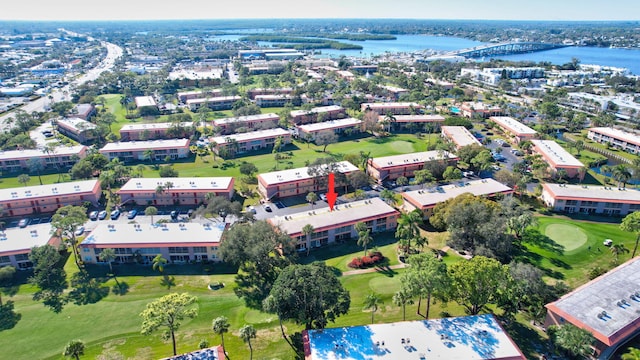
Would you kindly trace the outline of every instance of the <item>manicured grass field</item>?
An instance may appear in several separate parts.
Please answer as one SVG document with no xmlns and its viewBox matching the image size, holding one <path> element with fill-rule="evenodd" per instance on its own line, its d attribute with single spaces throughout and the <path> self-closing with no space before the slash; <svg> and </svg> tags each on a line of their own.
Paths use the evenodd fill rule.
<svg viewBox="0 0 640 360">
<path fill-rule="evenodd" d="M 570 253 L 574 250 L 579 248 L 584 244 L 585 244 L 588 238 L 586 233 L 579 227 L 569 224 L 550 224 L 546 226 L 545 235 L 547 236 L 560 245 L 564 247 L 565 254 Z"/>
</svg>

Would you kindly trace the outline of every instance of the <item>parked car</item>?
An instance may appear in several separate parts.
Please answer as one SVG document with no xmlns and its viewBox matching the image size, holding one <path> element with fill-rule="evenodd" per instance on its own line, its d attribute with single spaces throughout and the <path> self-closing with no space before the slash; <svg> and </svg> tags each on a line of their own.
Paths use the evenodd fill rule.
<svg viewBox="0 0 640 360">
<path fill-rule="evenodd" d="M 382 185 L 375 184 L 371 186 L 373 190 L 380 192 L 384 190 L 384 187 L 380 186 Z"/>
<path fill-rule="evenodd" d="M 173 220 L 177 220 L 179 214 L 178 211 L 174 210 L 170 212 L 171 219 Z"/>
<path fill-rule="evenodd" d="M 326 194 L 322 193 L 320 195 L 320 199 L 324 201 L 328 201 L 327 200 Z"/>
<path fill-rule="evenodd" d="M 111 212 L 110 216 L 112 220 L 117 220 L 119 217 L 121 213 L 120 210 L 116 209 Z"/>
<path fill-rule="evenodd" d="M 99 212 L 97 211 L 91 211 L 89 214 L 89 219 L 93 221 L 95 221 L 99 218 L 98 217 Z"/>
<path fill-rule="evenodd" d="M 127 218 L 129 219 L 133 219 L 137 216 L 138 212 L 136 209 L 135 209 L 128 211 Z"/>
<path fill-rule="evenodd" d="M 273 211 L 270 205 L 266 204 L 263 207 L 265 211 L 270 212 L 272 212 Z"/>
<path fill-rule="evenodd" d="M 18 223 L 19 228 L 25 228 L 30 223 L 30 219 L 26 218 L 22 218 Z"/>
<path fill-rule="evenodd" d="M 101 220 L 107 219 L 106 218 L 107 216 L 107 212 L 104 210 L 103 210 L 98 213 L 98 219 Z"/>
<path fill-rule="evenodd" d="M 81 226 L 76 229 L 75 234 L 76 236 L 80 236 L 84 234 L 85 231 L 85 227 L 83 226 Z"/>
</svg>

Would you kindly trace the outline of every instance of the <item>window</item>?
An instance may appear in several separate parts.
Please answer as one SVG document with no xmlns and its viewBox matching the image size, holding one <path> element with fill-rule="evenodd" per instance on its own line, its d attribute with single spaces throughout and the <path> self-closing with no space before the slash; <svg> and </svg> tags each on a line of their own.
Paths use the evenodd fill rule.
<svg viewBox="0 0 640 360">
<path fill-rule="evenodd" d="M 186 254 L 190 253 L 188 247 L 169 247 L 169 253 Z"/>
<path fill-rule="evenodd" d="M 9 256 L 0 256 L 0 263 L 9 263 L 10 261 L 10 260 Z"/>
<path fill-rule="evenodd" d="M 28 254 L 16 254 L 15 256 L 14 254 L 15 261 L 28 261 Z"/>
<path fill-rule="evenodd" d="M 193 247 L 193 252 L 196 253 L 205 253 L 207 252 L 206 247 Z"/>
</svg>

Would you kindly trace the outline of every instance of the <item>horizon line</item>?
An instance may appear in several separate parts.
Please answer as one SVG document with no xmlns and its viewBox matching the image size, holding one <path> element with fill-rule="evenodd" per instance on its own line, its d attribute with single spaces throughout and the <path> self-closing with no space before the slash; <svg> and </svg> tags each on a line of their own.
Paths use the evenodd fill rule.
<svg viewBox="0 0 640 360">
<path fill-rule="evenodd" d="M 551 22 L 582 23 L 587 22 L 598 23 L 617 22 L 615 23 L 628 22 L 636 22 L 640 23 L 640 19 L 498 19 L 448 18 L 370 18 L 346 17 L 342 18 L 330 17 L 304 18 L 306 17 L 290 18 L 284 17 L 282 18 L 158 18 L 146 19 L 142 18 L 136 19 L 43 19 L 4 19 L 0 18 L 0 22 L 12 22 L 16 23 L 21 22 L 139 22 L 143 21 L 150 22 L 177 21 L 252 21 L 259 20 L 268 21 L 291 20 L 305 21 L 306 20 L 365 20 L 400 21 L 404 20 L 415 21 L 462 21 L 485 22 Z"/>
</svg>

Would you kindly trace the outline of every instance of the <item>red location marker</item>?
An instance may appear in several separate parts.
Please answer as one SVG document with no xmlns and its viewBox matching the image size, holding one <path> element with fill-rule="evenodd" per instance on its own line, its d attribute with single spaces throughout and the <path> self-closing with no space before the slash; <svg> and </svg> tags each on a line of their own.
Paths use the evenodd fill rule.
<svg viewBox="0 0 640 360">
<path fill-rule="evenodd" d="M 326 195 L 328 204 L 329 204 L 330 210 L 333 211 L 334 206 L 337 199 L 337 194 L 334 189 L 334 175 L 333 173 L 329 173 L 328 184 L 328 191 Z"/>
</svg>

